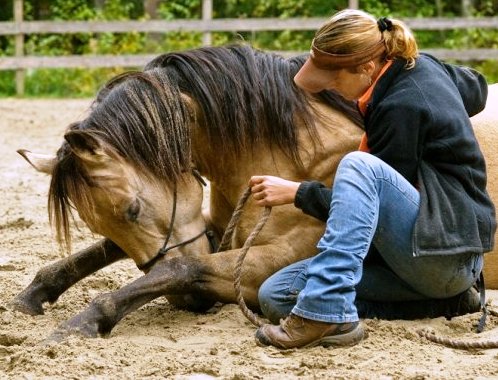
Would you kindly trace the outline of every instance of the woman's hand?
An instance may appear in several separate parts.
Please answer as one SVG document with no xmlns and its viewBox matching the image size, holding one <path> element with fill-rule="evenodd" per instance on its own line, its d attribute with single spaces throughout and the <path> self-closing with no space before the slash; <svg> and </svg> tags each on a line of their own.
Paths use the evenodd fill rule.
<svg viewBox="0 0 498 380">
<path fill-rule="evenodd" d="M 259 206 L 275 206 L 294 203 L 295 197 L 300 183 L 283 179 L 279 177 L 271 176 L 252 176 L 249 182 L 254 201 Z"/>
</svg>

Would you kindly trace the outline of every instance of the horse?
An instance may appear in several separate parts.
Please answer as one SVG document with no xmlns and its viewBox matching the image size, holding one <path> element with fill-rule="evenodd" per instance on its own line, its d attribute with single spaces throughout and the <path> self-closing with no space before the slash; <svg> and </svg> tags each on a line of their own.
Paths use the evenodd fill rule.
<svg viewBox="0 0 498 380">
<path fill-rule="evenodd" d="M 232 238 L 231 248 L 213 254 L 213 240 L 219 240 L 252 174 L 272 174 L 298 181 L 316 179 L 330 186 L 339 161 L 347 152 L 357 149 L 363 130 L 354 105 L 329 92 L 313 95 L 302 92 L 293 83 L 292 78 L 304 61 L 303 56 L 287 59 L 244 46 L 233 46 L 196 49 L 186 52 L 165 54 L 152 61 L 140 72 L 127 73 L 112 80 L 100 91 L 87 118 L 70 126 L 64 136 L 65 140 L 54 157 L 20 150 L 21 155 L 37 170 L 52 175 L 49 193 L 49 215 L 57 233 L 57 240 L 70 251 L 70 211 L 75 210 L 92 231 L 105 237 L 100 242 L 39 271 L 30 285 L 15 298 L 13 306 L 26 314 L 43 314 L 43 303 L 54 303 L 62 293 L 82 278 L 120 259 L 131 258 L 145 275 L 116 291 L 96 297 L 85 310 L 62 324 L 51 336 L 56 340 L 74 332 L 89 337 L 106 336 L 124 316 L 157 297 L 164 296 L 174 305 L 196 311 L 205 311 L 216 302 L 233 303 L 237 300 L 233 285 L 233 275 L 242 245 L 260 216 L 260 209 L 249 201 Z M 241 274 L 241 292 L 249 307 L 258 311 L 257 291 L 262 282 L 277 270 L 293 262 L 316 254 L 316 243 L 323 232 L 323 224 L 289 205 L 275 208 L 268 222 L 248 252 Z M 209 213 L 202 213 L 204 177 L 210 182 Z"/>
<path fill-rule="evenodd" d="M 363 130 L 354 104 L 331 92 L 313 95 L 301 91 L 293 82 L 293 77 L 304 62 L 305 57 L 286 58 L 242 45 L 203 48 L 161 55 L 146 65 L 142 71 L 129 72 L 114 78 L 100 90 L 86 118 L 67 127 L 63 142 L 55 155 L 45 155 L 19 149 L 20 154 L 37 170 L 51 175 L 48 203 L 50 221 L 55 227 L 57 240 L 66 250 L 71 251 L 70 221 L 75 210 L 91 231 L 104 237 L 101 241 L 38 271 L 34 279 L 12 302 L 15 309 L 31 315 L 43 314 L 43 303 L 54 303 L 64 291 L 86 276 L 120 259 L 131 258 L 145 274 L 119 290 L 97 296 L 83 311 L 61 324 L 50 337 L 57 340 L 75 332 L 88 337 L 106 336 L 124 316 L 157 297 L 165 296 L 173 305 L 195 311 L 206 311 L 216 302 L 236 303 L 233 275 L 241 247 L 260 216 L 261 208 L 248 201 L 227 249 L 213 254 L 213 246 L 225 230 L 240 196 L 247 187 L 249 178 L 255 174 L 276 175 L 297 181 L 313 179 L 331 186 L 338 163 L 344 155 L 358 147 Z M 267 223 L 247 253 L 241 273 L 241 294 L 250 309 L 259 311 L 257 292 L 263 281 L 276 271 L 294 262 L 316 254 L 316 243 L 323 232 L 323 223 L 303 213 L 291 205 L 274 208 Z M 210 183 L 209 211 L 202 212 L 204 178 Z"/>
<path fill-rule="evenodd" d="M 498 203 L 498 158 L 496 152 L 496 143 L 498 139 L 498 84 L 488 85 L 489 92 L 486 107 L 482 112 L 471 118 L 472 125 L 482 151 L 486 159 L 487 173 L 488 180 L 487 185 L 488 191 L 496 206 Z M 484 269 L 483 269 L 486 286 L 491 289 L 498 289 L 498 248 L 495 243 L 495 250 L 484 255 Z M 495 233 L 495 242 L 498 241 L 498 233 Z"/>
</svg>

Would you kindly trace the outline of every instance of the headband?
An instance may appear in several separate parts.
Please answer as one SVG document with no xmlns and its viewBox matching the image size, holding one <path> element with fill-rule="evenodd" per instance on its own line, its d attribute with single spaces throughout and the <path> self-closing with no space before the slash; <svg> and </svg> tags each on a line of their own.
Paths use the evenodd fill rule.
<svg viewBox="0 0 498 380">
<path fill-rule="evenodd" d="M 327 70 L 334 70 L 363 64 L 379 56 L 385 52 L 385 45 L 384 40 L 382 37 L 379 42 L 364 50 L 349 54 L 335 54 L 326 52 L 317 48 L 314 43 L 313 39 L 310 54 L 310 59 L 317 68 Z"/>
</svg>

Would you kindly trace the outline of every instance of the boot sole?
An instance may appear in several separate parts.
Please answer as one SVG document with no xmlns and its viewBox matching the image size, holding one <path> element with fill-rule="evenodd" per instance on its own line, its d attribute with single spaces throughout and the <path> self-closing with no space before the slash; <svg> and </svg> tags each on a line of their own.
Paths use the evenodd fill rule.
<svg viewBox="0 0 498 380">
<path fill-rule="evenodd" d="M 329 347 L 352 346 L 358 343 L 367 337 L 367 334 L 360 323 L 353 330 L 341 334 L 326 336 L 311 342 L 299 348 L 308 348 L 318 346 Z M 266 335 L 260 333 L 259 328 L 256 332 L 255 337 L 256 344 L 260 347 L 274 346 L 280 349 L 292 349 L 297 347 L 284 347 L 276 345 L 275 343 L 268 339 Z"/>
<path fill-rule="evenodd" d="M 329 347 L 352 346 L 356 344 L 365 339 L 367 335 L 360 323 L 353 330 L 342 334 L 327 336 L 323 337 L 302 347 L 306 348 L 318 346 Z"/>
</svg>

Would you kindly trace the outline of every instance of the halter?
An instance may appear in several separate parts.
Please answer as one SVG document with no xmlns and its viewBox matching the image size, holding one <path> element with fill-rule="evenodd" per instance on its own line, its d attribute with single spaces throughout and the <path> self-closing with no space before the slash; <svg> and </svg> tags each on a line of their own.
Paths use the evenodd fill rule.
<svg viewBox="0 0 498 380">
<path fill-rule="evenodd" d="M 173 207 L 169 226 L 167 235 L 163 246 L 159 249 L 157 253 L 153 258 L 146 262 L 137 266 L 138 269 L 143 271 L 149 269 L 159 258 L 163 256 L 169 251 L 175 248 L 181 247 L 189 244 L 195 241 L 204 235 L 206 235 L 209 241 L 212 253 L 216 250 L 214 239 L 214 235 L 212 231 L 205 229 L 201 232 L 193 237 L 182 242 L 168 247 L 168 244 L 171 237 L 176 216 L 177 200 L 177 186 L 176 181 L 174 185 L 173 200 Z M 192 172 L 195 178 L 199 181 L 201 185 L 206 186 L 206 183 L 203 179 L 200 174 L 197 170 L 193 169 Z"/>
</svg>

